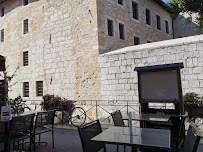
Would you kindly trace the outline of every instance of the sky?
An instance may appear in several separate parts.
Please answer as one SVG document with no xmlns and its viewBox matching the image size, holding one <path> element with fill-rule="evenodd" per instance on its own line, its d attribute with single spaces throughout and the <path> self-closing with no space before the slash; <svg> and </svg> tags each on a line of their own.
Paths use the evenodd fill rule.
<svg viewBox="0 0 203 152">
<path fill-rule="evenodd" d="M 168 1 L 170 0 L 161 0 L 164 1 L 166 3 L 170 2 Z"/>
</svg>

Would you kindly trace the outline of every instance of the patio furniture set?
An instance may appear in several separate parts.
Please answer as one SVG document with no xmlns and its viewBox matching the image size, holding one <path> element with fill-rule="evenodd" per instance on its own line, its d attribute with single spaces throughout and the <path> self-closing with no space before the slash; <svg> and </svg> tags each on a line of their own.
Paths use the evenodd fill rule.
<svg viewBox="0 0 203 152">
<path fill-rule="evenodd" d="M 106 152 L 106 148 L 105 144 L 113 144 L 117 145 L 117 152 L 119 145 L 124 145 L 124 152 L 125 150 L 125 146 L 131 146 L 133 152 L 137 152 L 139 147 L 139 151 L 146 152 L 160 152 L 164 151 L 179 152 L 196 152 L 200 141 L 201 135 L 195 124 L 191 123 L 187 132 L 187 137 L 180 137 L 184 125 L 185 115 L 180 117 L 180 127 L 176 129 L 180 132 L 175 136 L 171 136 L 171 130 L 165 129 L 146 128 L 142 128 L 136 127 L 132 128 L 133 134 L 131 135 L 129 131 L 129 127 L 125 127 L 123 120 L 127 120 L 127 117 L 122 118 L 120 111 L 116 111 L 115 113 L 112 113 L 112 116 L 115 126 L 109 128 L 103 131 L 102 130 L 99 120 L 94 121 L 80 127 L 78 127 L 78 131 L 81 139 L 83 150 L 85 152 L 96 152 L 103 148 Z M 153 119 L 151 120 L 147 119 L 142 119 L 142 114 L 140 119 L 132 119 L 134 120 L 143 122 L 147 121 L 156 122 L 160 121 L 153 120 L 154 119 L 160 118 L 161 122 L 163 122 L 163 119 L 170 121 L 169 119 L 165 119 L 165 116 L 148 116 Z M 137 115 L 133 116 L 137 118 Z"/>
<path fill-rule="evenodd" d="M 105 144 L 113 144 L 120 145 L 131 146 L 133 152 L 137 152 L 138 147 L 140 151 L 147 152 L 157 152 L 168 151 L 181 152 L 179 151 L 188 152 L 196 152 L 200 141 L 201 135 L 195 124 L 191 123 L 187 132 L 187 136 L 185 138 L 185 120 L 188 115 L 189 114 L 184 112 L 184 108 L 182 91 L 180 69 L 183 68 L 183 63 L 176 63 L 172 64 L 158 65 L 153 66 L 141 67 L 136 67 L 135 70 L 137 71 L 138 79 L 138 85 L 139 101 L 141 109 L 140 110 L 140 114 L 134 115 L 131 118 L 131 115 L 122 118 L 121 112 L 117 111 L 111 114 L 114 122 L 115 126 L 103 131 L 102 130 L 100 125 L 99 120 L 90 123 L 78 128 L 81 139 L 84 152 L 92 152 L 97 151 L 103 147 L 105 151 Z M 140 122 L 140 127 L 136 127 L 132 128 L 132 120 Z M 168 109 L 166 108 L 157 108 L 156 105 L 170 105 Z M 125 127 L 123 120 L 129 120 L 129 127 Z M 125 152 L 125 146 L 124 149 Z"/>
<path fill-rule="evenodd" d="M 52 132 L 52 145 L 54 149 L 54 133 L 53 126 L 54 124 L 55 110 L 49 110 L 51 111 L 39 112 L 34 111 L 24 112 L 20 114 L 14 114 L 12 115 L 12 119 L 9 121 L 3 121 L 4 124 L 5 122 L 5 133 L 1 135 L 1 142 L 5 143 L 4 144 L 4 152 L 10 151 L 12 147 L 13 149 L 14 150 L 19 150 L 21 145 L 22 147 L 22 151 L 24 148 L 24 144 L 29 143 L 29 151 L 32 151 L 33 148 L 35 152 L 36 150 L 36 143 L 40 144 L 39 145 L 43 143 L 48 144 L 45 142 L 41 142 L 41 134 L 48 132 Z M 39 137 L 39 141 L 36 141 L 36 136 L 38 135 Z M 1 116 L 0 117 L 0 121 L 2 121 Z M 26 139 L 28 139 L 28 143 L 27 141 L 25 142 Z"/>
</svg>

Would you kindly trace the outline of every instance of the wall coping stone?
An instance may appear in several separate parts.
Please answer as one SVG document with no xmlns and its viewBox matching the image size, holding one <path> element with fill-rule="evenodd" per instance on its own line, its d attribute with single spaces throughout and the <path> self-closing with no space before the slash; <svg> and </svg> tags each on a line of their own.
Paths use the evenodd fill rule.
<svg viewBox="0 0 203 152">
<path fill-rule="evenodd" d="M 128 52 L 140 51 L 141 50 L 146 49 L 150 49 L 167 48 L 169 46 L 178 46 L 183 44 L 187 45 L 185 44 L 191 44 L 199 42 L 203 42 L 203 34 L 194 36 L 187 37 L 174 39 L 161 41 L 157 42 L 149 43 L 133 46 L 131 46 L 115 50 L 108 51 L 105 53 L 99 55 L 99 57 L 108 56 L 113 55 L 124 54 Z"/>
</svg>

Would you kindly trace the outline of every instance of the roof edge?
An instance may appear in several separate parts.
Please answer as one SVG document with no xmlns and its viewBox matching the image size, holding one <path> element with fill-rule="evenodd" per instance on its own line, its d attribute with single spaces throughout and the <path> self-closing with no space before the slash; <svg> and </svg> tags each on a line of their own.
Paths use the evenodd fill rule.
<svg viewBox="0 0 203 152">
<path fill-rule="evenodd" d="M 170 7 L 171 6 L 169 6 L 161 0 L 152 0 L 159 5 L 167 11 L 172 14 L 173 14 L 173 12 Z"/>
</svg>

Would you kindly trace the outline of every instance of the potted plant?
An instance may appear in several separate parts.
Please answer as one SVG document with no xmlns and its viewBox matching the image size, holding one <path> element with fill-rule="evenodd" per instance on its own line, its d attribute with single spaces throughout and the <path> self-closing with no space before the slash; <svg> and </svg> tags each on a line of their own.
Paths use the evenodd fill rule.
<svg viewBox="0 0 203 152">
<path fill-rule="evenodd" d="M 20 95 L 15 98 L 13 99 L 8 98 L 7 104 L 10 106 L 11 106 L 12 113 L 15 113 L 22 112 L 21 108 L 22 110 L 22 103 L 23 101 Z"/>
<path fill-rule="evenodd" d="M 185 111 L 187 111 L 189 115 L 190 120 L 192 118 L 195 118 L 193 119 L 200 117 L 198 118 L 203 118 L 203 97 L 200 97 L 197 93 L 193 92 L 188 92 L 190 93 L 186 93 L 184 96 L 184 105 Z"/>
<path fill-rule="evenodd" d="M 60 107 L 64 108 L 62 109 L 64 110 L 70 114 L 71 114 L 71 112 L 75 105 L 74 106 L 74 101 L 66 99 L 67 98 L 63 98 L 53 95 L 51 95 L 47 94 L 43 96 L 44 101 L 41 104 L 44 110 L 48 110 L 55 109 L 60 110 Z"/>
</svg>

